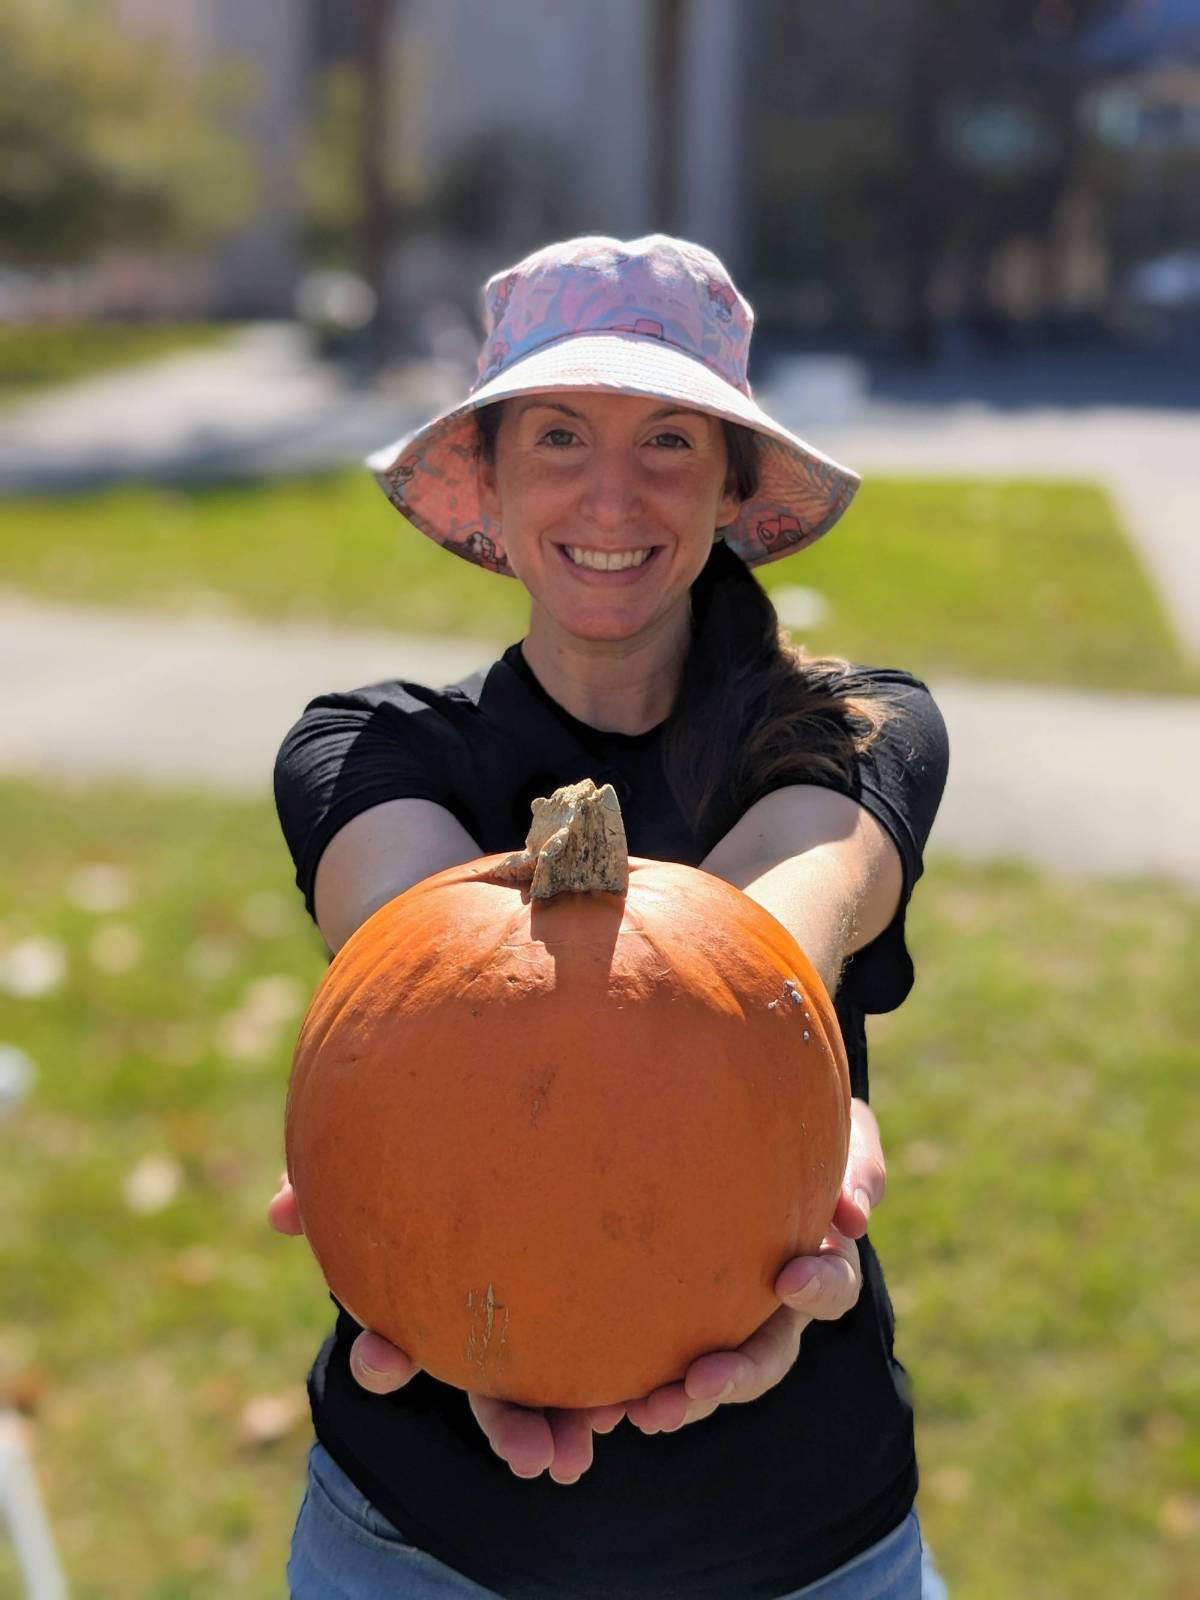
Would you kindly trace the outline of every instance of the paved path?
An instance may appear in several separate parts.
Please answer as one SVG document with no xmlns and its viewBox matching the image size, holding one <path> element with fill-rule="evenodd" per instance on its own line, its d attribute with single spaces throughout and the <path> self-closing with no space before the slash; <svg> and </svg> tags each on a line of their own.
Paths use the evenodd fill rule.
<svg viewBox="0 0 1200 1600">
<path fill-rule="evenodd" d="M 315 361 L 302 330 L 288 322 L 251 324 L 220 344 L 105 373 L 51 391 L 5 412 L 0 437 L 0 492 L 76 489 L 136 478 L 288 473 L 359 461 L 366 452 L 395 438 L 459 395 L 460 376 L 432 363 L 410 365 L 377 390 L 348 387 L 331 364 Z"/>
<path fill-rule="evenodd" d="M 166 785 L 197 784 L 246 795 L 269 795 L 271 761 L 284 732 L 314 694 L 397 676 L 433 684 L 450 682 L 493 658 L 508 640 L 476 643 L 217 620 L 180 620 L 135 613 L 45 605 L 0 593 L 0 772 L 72 778 L 128 777 Z M 1123 697 L 944 680 L 931 685 L 948 723 L 952 753 L 951 775 L 930 846 L 978 859 L 1007 854 L 1061 869 L 1108 874 L 1155 873 L 1200 888 L 1200 833 L 1195 820 L 1195 794 L 1200 791 L 1200 700 Z"/>
</svg>

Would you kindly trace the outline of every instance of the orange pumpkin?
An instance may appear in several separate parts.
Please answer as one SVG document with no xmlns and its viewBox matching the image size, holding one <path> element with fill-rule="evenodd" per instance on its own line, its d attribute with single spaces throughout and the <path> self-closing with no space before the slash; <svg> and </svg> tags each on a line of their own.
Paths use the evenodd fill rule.
<svg viewBox="0 0 1200 1600">
<path fill-rule="evenodd" d="M 330 1290 L 357 1321 L 389 1338 L 434 1377 L 461 1388 L 530 1406 L 580 1407 L 625 1400 L 678 1380 L 698 1355 L 739 1346 L 779 1305 L 772 1285 L 786 1260 L 818 1249 L 835 1208 L 850 1138 L 846 1056 L 829 996 L 796 941 L 771 915 L 727 881 L 680 864 L 628 856 L 615 792 L 584 782 L 537 802 L 526 851 L 451 867 L 416 884 L 370 917 L 333 959 L 302 1023 L 285 1108 L 287 1163 L 305 1233 Z"/>
</svg>

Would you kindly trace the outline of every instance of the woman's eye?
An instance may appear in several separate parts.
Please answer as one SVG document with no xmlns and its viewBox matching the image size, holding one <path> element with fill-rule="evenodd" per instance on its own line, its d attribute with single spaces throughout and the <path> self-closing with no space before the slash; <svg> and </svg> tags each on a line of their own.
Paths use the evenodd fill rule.
<svg viewBox="0 0 1200 1600">
<path fill-rule="evenodd" d="M 547 442 L 553 445 L 558 446 L 568 442 L 575 437 L 572 430 L 564 428 L 554 428 L 547 431 L 542 437 L 542 442 Z"/>
<path fill-rule="evenodd" d="M 656 435 L 651 442 L 658 444 L 666 442 L 669 448 L 674 449 L 680 447 L 686 449 L 690 448 L 690 442 L 678 433 L 666 432 Z"/>
</svg>

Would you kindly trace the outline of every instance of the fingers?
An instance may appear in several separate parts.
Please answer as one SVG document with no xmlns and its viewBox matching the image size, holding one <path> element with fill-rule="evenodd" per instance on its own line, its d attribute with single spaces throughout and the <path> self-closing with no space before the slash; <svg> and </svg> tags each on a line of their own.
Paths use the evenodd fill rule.
<svg viewBox="0 0 1200 1600">
<path fill-rule="evenodd" d="M 352 1374 L 361 1386 L 373 1393 L 386 1394 L 403 1387 L 420 1369 L 404 1352 L 376 1333 L 364 1331 L 354 1340 L 349 1359 Z"/>
<path fill-rule="evenodd" d="M 691 1395 L 683 1383 L 662 1386 L 650 1394 L 626 1402 L 626 1410 L 631 1422 L 645 1434 L 675 1431 L 690 1421 L 699 1420 L 700 1414 L 709 1415 L 716 1408 L 717 1400 Z"/>
<path fill-rule="evenodd" d="M 867 1103 L 856 1098 L 851 1101 L 851 1131 L 847 1164 L 834 1222 L 849 1238 L 858 1238 L 865 1232 L 871 1211 L 882 1202 L 886 1188 L 886 1167 L 877 1120 Z"/>
<path fill-rule="evenodd" d="M 743 1403 L 757 1398 L 782 1380 L 796 1360 L 803 1332 L 811 1317 L 781 1305 L 737 1351 L 741 1363 L 733 1384 L 722 1403 Z"/>
<path fill-rule="evenodd" d="M 746 1402 L 755 1399 L 782 1380 L 795 1361 L 807 1318 L 783 1305 L 735 1351 L 714 1352 L 699 1358 L 689 1367 L 682 1384 L 666 1385 L 645 1397 L 625 1403 L 631 1422 L 646 1434 L 670 1432 L 711 1415 L 721 1404 Z"/>
<path fill-rule="evenodd" d="M 486 1396 L 470 1393 L 468 1397 L 471 1410 L 495 1453 L 505 1460 L 516 1475 L 525 1478 L 536 1477 L 552 1463 L 555 1455 L 553 1434 L 546 1416 L 539 1410 L 520 1407 Z"/>
<path fill-rule="evenodd" d="M 623 1403 L 591 1408 L 591 1424 L 593 1431 L 606 1434 L 611 1432 L 626 1415 L 626 1406 Z"/>
<path fill-rule="evenodd" d="M 593 1463 L 592 1424 L 590 1410 L 548 1408 L 544 1411 L 523 1407 L 482 1395 L 468 1394 L 468 1400 L 472 1411 L 495 1453 L 504 1459 L 516 1476 L 533 1479 L 548 1469 L 553 1480 L 563 1484 L 575 1483 Z"/>
<path fill-rule="evenodd" d="M 776 1281 L 775 1290 L 785 1306 L 816 1320 L 835 1320 L 844 1315 L 858 1302 L 862 1284 L 861 1266 L 857 1244 L 832 1226 L 819 1254 L 811 1257 L 798 1257 L 785 1265 Z"/>
<path fill-rule="evenodd" d="M 280 1188 L 269 1203 L 267 1211 L 268 1221 L 271 1227 L 282 1234 L 294 1236 L 304 1233 L 293 1187 L 288 1180 L 285 1172 L 280 1181 Z"/>
</svg>

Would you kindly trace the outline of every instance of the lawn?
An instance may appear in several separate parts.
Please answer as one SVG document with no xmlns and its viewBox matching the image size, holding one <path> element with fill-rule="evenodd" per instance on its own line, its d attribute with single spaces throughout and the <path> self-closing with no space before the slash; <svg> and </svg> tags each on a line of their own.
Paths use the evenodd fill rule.
<svg viewBox="0 0 1200 1600">
<path fill-rule="evenodd" d="M 289 861 L 265 806 L 113 788 L 64 791 L 0 783 L 0 827 L 9 868 L 0 884 L 0 988 L 0 1035 L 36 1063 L 34 1091 L 0 1123 L 0 1393 L 31 1412 L 38 1468 L 76 1600 L 194 1600 L 277 1597 L 309 1440 L 302 1378 L 333 1313 L 304 1243 L 271 1234 L 263 1214 L 281 1165 L 284 1092 L 297 1019 L 325 961 L 291 883 Z M 1158 883 L 1101 883 L 939 862 L 932 863 L 909 915 L 918 986 L 902 1010 L 873 1024 L 874 1097 L 890 1161 L 890 1190 L 871 1227 L 898 1307 L 897 1353 L 914 1379 L 923 1475 L 922 1519 L 957 1600 L 1194 1597 L 1200 1561 L 1200 1262 L 1185 1241 L 1200 1234 L 1200 1193 L 1189 1178 L 1200 1137 L 1193 1044 L 1200 1031 L 1200 987 L 1187 953 L 1200 947 L 1200 905 Z M 0 1593 L 15 1593 L 16 1577 L 0 1544 Z"/>
<path fill-rule="evenodd" d="M 1086 483 L 875 480 L 866 483 L 845 521 L 809 551 L 757 570 L 768 590 L 799 586 L 819 592 L 829 609 L 820 626 L 794 628 L 796 641 L 875 665 L 900 665 L 930 678 L 950 674 L 1102 688 L 1185 693 L 1200 690 L 1200 669 L 1185 660 L 1103 491 Z M 521 587 L 451 556 L 401 521 L 366 471 L 345 471 L 302 480 L 214 486 L 191 490 L 126 486 L 82 498 L 8 500 L 0 503 L 0 585 L 62 599 L 181 611 L 217 606 L 253 616 L 479 637 L 500 646 L 522 635 L 528 601 Z"/>
<path fill-rule="evenodd" d="M 230 327 L 222 324 L 157 322 L 133 323 L 94 321 L 82 323 L 0 326 L 0 403 L 29 397 L 50 386 L 88 377 L 98 372 L 139 363 L 185 349 L 205 347 L 229 337 Z"/>
</svg>

